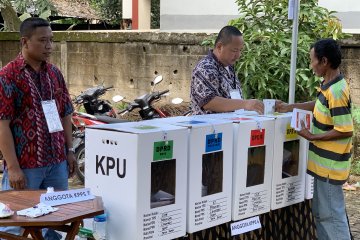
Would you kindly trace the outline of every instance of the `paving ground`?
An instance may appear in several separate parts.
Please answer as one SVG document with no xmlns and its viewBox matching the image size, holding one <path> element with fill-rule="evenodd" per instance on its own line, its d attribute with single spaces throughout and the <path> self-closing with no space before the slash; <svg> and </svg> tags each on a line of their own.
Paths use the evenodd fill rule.
<svg viewBox="0 0 360 240">
<path fill-rule="evenodd" d="M 351 232 L 352 232 L 354 239 L 360 239 L 360 189 L 356 190 L 358 191 L 347 191 L 345 192 L 346 204 L 349 220 Z"/>
<path fill-rule="evenodd" d="M 344 191 L 344 193 L 346 201 L 346 206 L 349 219 L 350 227 L 352 233 L 355 240 L 360 238 L 360 188 L 356 188 L 358 189 L 355 191 Z M 354 177 L 356 176 L 351 176 L 349 182 L 352 183 L 359 182 L 360 180 L 360 176 Z"/>
</svg>

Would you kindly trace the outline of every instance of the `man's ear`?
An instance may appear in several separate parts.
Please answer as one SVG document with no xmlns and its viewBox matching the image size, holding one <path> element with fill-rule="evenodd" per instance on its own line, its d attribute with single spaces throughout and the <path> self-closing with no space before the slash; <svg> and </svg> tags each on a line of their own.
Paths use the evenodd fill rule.
<svg viewBox="0 0 360 240">
<path fill-rule="evenodd" d="M 329 63 L 327 58 L 325 57 L 323 57 L 321 61 L 321 62 L 324 66 L 328 64 Z"/>
<path fill-rule="evenodd" d="M 219 41 L 215 46 L 215 49 L 220 50 L 221 50 L 221 49 L 223 45 L 223 43 Z"/>
<path fill-rule="evenodd" d="M 21 37 L 21 41 L 20 39 L 21 45 L 22 47 L 26 47 L 27 49 L 28 38 L 26 37 Z"/>
</svg>

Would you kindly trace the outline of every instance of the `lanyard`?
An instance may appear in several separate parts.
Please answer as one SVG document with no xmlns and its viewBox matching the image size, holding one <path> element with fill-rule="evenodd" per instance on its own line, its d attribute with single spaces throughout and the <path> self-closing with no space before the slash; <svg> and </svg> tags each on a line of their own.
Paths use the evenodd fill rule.
<svg viewBox="0 0 360 240">
<path fill-rule="evenodd" d="M 42 102 L 43 100 L 39 90 L 38 89 L 34 81 L 33 80 L 31 73 L 28 72 L 28 70 L 26 70 L 27 76 L 29 80 L 33 84 L 35 89 L 41 100 Z M 53 96 L 52 94 L 53 92 L 51 83 L 49 77 L 48 79 L 47 77 L 50 88 L 50 100 L 52 100 Z M 40 86 L 41 84 L 41 74 L 40 72 L 39 80 Z"/>
<path fill-rule="evenodd" d="M 233 89 L 236 89 L 236 76 L 234 71 L 233 82 Z M 229 74 L 230 74 L 230 73 L 229 72 Z"/>
<path fill-rule="evenodd" d="M 236 89 L 236 76 L 234 71 L 233 80 L 233 89 Z M 224 67 L 228 75 L 231 77 L 230 68 L 230 66 L 226 67 Z"/>
</svg>

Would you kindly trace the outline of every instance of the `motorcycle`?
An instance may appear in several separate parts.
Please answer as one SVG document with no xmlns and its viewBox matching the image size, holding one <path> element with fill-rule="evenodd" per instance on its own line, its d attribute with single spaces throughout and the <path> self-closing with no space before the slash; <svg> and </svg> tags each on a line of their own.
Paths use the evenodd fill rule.
<svg viewBox="0 0 360 240">
<path fill-rule="evenodd" d="M 86 113 L 75 111 L 72 116 L 73 138 L 73 146 L 75 150 L 76 168 L 75 168 L 78 179 L 84 184 L 85 156 L 85 127 L 93 125 L 114 123 L 127 122 L 126 120 L 116 118 L 116 112 L 109 101 L 100 98 L 100 96 L 113 87 L 109 87 L 105 88 L 104 86 L 100 85 L 95 87 L 87 89 L 79 95 L 74 98 L 73 102 L 77 105 L 82 104 L 86 112 Z M 118 95 L 113 97 L 113 101 L 117 102 L 122 100 L 121 96 Z"/>
<path fill-rule="evenodd" d="M 140 109 L 139 112 L 142 120 L 148 120 L 156 118 L 161 118 L 170 117 L 171 115 L 165 111 L 164 111 L 159 108 L 154 108 L 153 103 L 161 99 L 161 97 L 166 95 L 170 90 L 158 91 L 154 91 L 156 85 L 162 81 L 163 77 L 159 75 L 151 82 L 152 88 L 151 92 L 138 97 L 131 102 L 128 103 L 127 107 L 123 110 L 118 113 L 122 116 L 136 109 Z M 174 104 L 179 104 L 184 101 L 180 98 L 175 98 L 170 101 Z M 187 112 L 183 115 L 187 116 L 191 113 Z"/>
<path fill-rule="evenodd" d="M 74 104 L 78 105 L 82 104 L 85 109 L 85 113 L 92 115 L 102 115 L 111 117 L 115 118 L 117 117 L 115 109 L 114 109 L 109 101 L 100 98 L 100 96 L 104 95 L 105 93 L 111 89 L 113 89 L 113 86 L 107 87 L 102 86 L 104 85 L 97 85 L 99 86 L 92 87 L 87 89 L 77 96 L 76 96 L 74 100 L 73 99 Z"/>
</svg>

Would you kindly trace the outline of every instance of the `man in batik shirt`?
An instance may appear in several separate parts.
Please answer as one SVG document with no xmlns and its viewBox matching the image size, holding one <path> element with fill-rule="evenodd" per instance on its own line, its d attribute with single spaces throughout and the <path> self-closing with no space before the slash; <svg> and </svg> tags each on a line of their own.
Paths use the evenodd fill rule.
<svg viewBox="0 0 360 240">
<path fill-rule="evenodd" d="M 242 94 L 241 85 L 237 77 L 233 66 L 240 56 L 244 45 L 242 34 L 238 29 L 232 26 L 225 26 L 219 33 L 216 40 L 214 49 L 209 51 L 208 55 L 199 61 L 192 73 L 191 90 L 191 106 L 192 114 L 196 115 L 220 112 L 228 112 L 240 109 L 255 111 L 261 114 L 263 113 L 264 107 L 262 101 L 254 99 L 244 100 Z"/>
<path fill-rule="evenodd" d="M 3 174 L 2 185 L 2 190 L 15 189 L 45 189 L 51 186 L 58 190 L 64 190 L 68 188 L 68 176 L 74 172 L 75 159 L 72 144 L 72 133 L 71 116 L 73 108 L 62 74 L 57 67 L 47 62 L 52 51 L 53 35 L 49 24 L 46 20 L 39 18 L 28 18 L 20 26 L 21 44 L 21 53 L 12 61 L 5 66 L 0 72 L 0 149 L 4 157 L 6 166 Z M 20 229 L 13 229 L 4 231 L 20 234 Z M 53 236 L 45 235 L 45 239 L 55 239 L 59 236 Z"/>
</svg>

